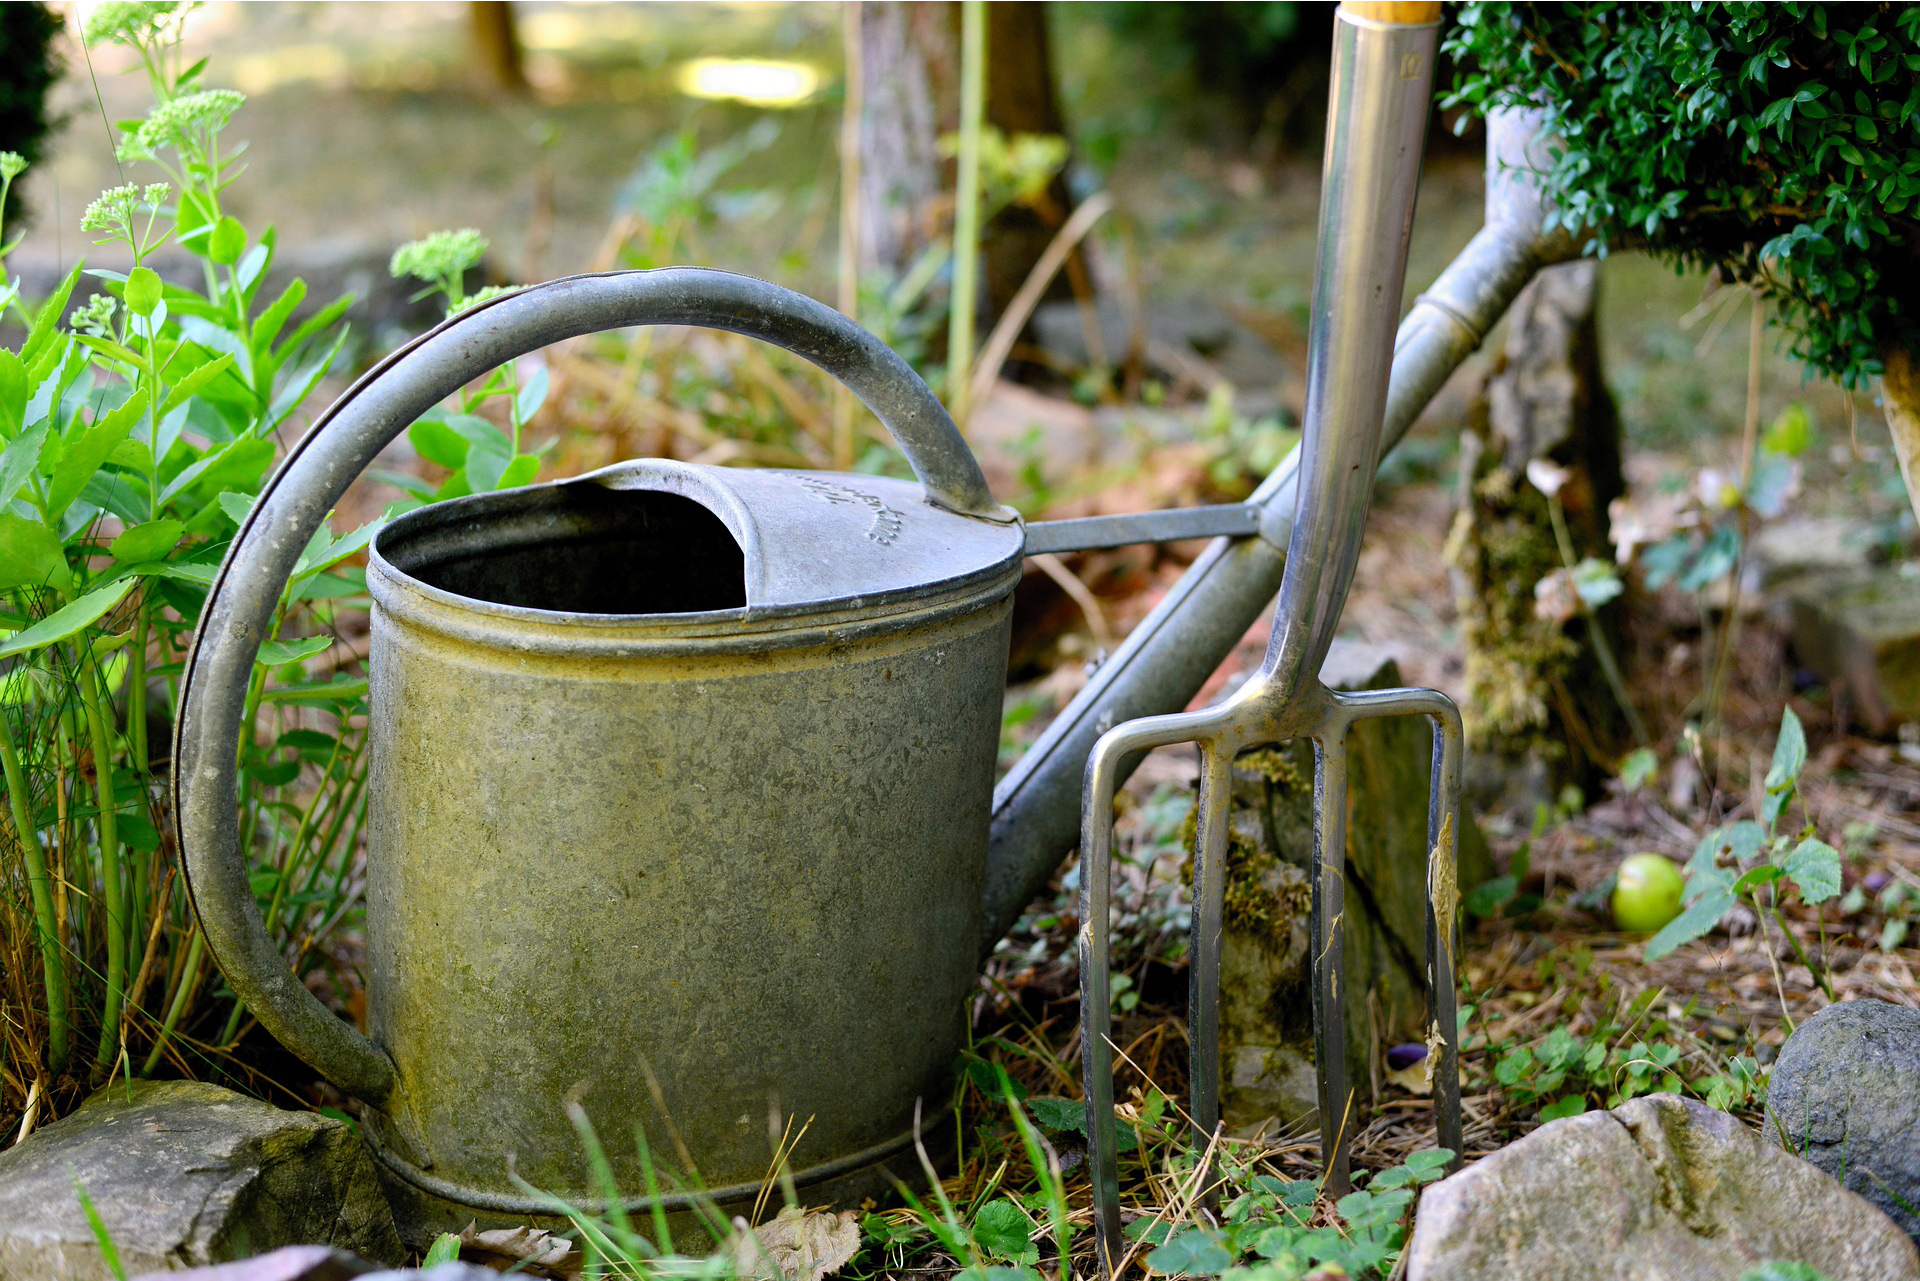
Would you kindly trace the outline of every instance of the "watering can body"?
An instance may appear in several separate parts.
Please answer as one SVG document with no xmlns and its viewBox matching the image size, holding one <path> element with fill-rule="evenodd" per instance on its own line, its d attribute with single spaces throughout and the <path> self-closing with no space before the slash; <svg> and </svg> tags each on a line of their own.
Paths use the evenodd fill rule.
<svg viewBox="0 0 1920 1281">
<path fill-rule="evenodd" d="M 578 1123 L 592 1123 L 629 1210 L 744 1212 L 771 1176 L 780 1131 L 801 1136 L 784 1167 L 807 1202 L 856 1201 L 912 1162 L 917 1111 L 942 1114 L 975 974 L 1013 586 L 1021 573 L 1025 528 L 993 499 L 944 408 L 896 354 L 829 308 L 761 281 L 695 268 L 569 278 L 494 301 L 454 319 L 369 373 L 298 444 L 242 525 L 210 593 L 186 673 L 176 739 L 175 796 L 189 886 L 213 955 L 269 1032 L 366 1105 L 363 1124 L 411 1241 L 480 1220 L 513 1223 L 606 1207 Z M 233 766 L 254 656 L 299 550 L 356 474 L 422 410 L 502 361 L 578 332 L 646 323 L 703 324 L 775 341 L 839 376 L 892 430 L 921 480 L 627 463 L 579 479 L 438 503 L 393 520 L 373 541 L 367 902 L 369 1035 L 329 1014 L 288 972 L 248 891 Z"/>
<path fill-rule="evenodd" d="M 520 1181 L 577 1198 L 590 1188 L 566 1103 L 575 1098 L 600 1132 L 625 1188 L 643 1187 L 631 1130 L 645 1123 L 656 1163 L 678 1168 L 669 1121 L 716 1203 L 752 1198 L 771 1164 L 770 1126 L 811 1123 L 790 1172 L 807 1197 L 832 1199 L 911 1145 L 916 1100 L 943 1098 L 975 975 L 992 776 L 1021 531 L 931 508 L 915 484 L 876 478 L 638 463 L 572 481 L 450 501 L 414 512 L 382 530 L 374 547 L 368 951 L 370 1033 L 395 1062 L 406 1118 L 368 1127 L 388 1172 L 461 1213 L 550 1214 L 551 1206 L 504 1178 L 507 1152 Z"/>
</svg>

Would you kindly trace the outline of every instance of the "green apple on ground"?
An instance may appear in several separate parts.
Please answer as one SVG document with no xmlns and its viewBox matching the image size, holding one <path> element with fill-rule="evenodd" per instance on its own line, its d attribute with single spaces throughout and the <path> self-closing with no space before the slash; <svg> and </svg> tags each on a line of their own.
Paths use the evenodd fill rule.
<svg viewBox="0 0 1920 1281">
<path fill-rule="evenodd" d="M 1618 870 L 1612 898 L 1612 907 L 1616 923 L 1623 930 L 1640 933 L 1652 933 L 1662 928 L 1680 914 L 1683 880 L 1679 870 L 1671 860 L 1657 853 L 1639 852 L 1623 860 Z"/>
</svg>

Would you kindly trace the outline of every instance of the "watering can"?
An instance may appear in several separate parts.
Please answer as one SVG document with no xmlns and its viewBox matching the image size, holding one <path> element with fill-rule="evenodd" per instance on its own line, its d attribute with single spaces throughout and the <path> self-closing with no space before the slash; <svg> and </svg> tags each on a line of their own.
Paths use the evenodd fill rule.
<svg viewBox="0 0 1920 1281">
<path fill-rule="evenodd" d="M 576 276 L 493 298 L 392 354 L 347 391 L 292 451 L 249 512 L 212 585 L 183 681 L 174 758 L 175 808 L 189 887 L 210 949 L 238 994 L 279 1041 L 366 1106 L 363 1126 L 410 1240 L 466 1224 L 551 1217 L 556 1201 L 604 1210 L 573 1117 L 591 1118 L 631 1208 L 745 1207 L 766 1185 L 777 1116 L 810 1124 L 788 1176 L 806 1202 L 858 1200 L 913 1158 L 919 1105 L 944 1096 L 977 966 L 1012 591 L 1029 553 L 1223 534 L 1286 545 L 1285 512 L 1258 503 L 1029 525 L 998 504 L 945 408 L 900 357 L 840 313 L 778 286 L 722 271 L 676 268 Z M 371 544 L 368 1036 L 338 1019 L 295 979 L 266 932 L 248 884 L 235 765 L 256 653 L 301 552 L 348 486 L 413 420 L 474 378 L 550 342 L 640 324 L 705 326 L 748 335 L 802 356 L 846 384 L 892 433 L 919 480 L 632 461 L 567 481 L 446 501 L 393 520 Z M 1355 550 L 1378 438 L 1386 352 L 1336 340 L 1338 377 L 1371 381 L 1333 454 L 1329 496 L 1294 518 L 1294 558 L 1320 566 L 1307 606 L 1337 617 Z M 1411 181 L 1360 193 L 1343 245 L 1378 234 L 1383 262 L 1355 309 L 1397 311 Z M 1423 103 L 1432 68 L 1427 59 L 1365 64 Z M 701 1183 L 658 1186 L 656 1162 Z M 1379 162 L 1417 172 L 1418 146 Z M 1105 780 L 1131 739 L 1103 750 Z"/>
</svg>

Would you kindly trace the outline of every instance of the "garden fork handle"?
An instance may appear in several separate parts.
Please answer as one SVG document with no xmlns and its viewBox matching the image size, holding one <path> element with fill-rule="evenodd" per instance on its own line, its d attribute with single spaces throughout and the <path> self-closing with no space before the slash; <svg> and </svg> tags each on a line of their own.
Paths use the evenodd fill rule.
<svg viewBox="0 0 1920 1281">
<path fill-rule="evenodd" d="M 1424 139 L 1427 131 L 1440 6 L 1436 3 L 1363 3 L 1345 0 L 1336 19 L 1315 281 L 1309 328 L 1307 385 L 1297 502 L 1274 628 L 1263 667 L 1278 703 L 1288 703 L 1314 681 L 1324 660 L 1353 576 L 1377 464 Z"/>
</svg>

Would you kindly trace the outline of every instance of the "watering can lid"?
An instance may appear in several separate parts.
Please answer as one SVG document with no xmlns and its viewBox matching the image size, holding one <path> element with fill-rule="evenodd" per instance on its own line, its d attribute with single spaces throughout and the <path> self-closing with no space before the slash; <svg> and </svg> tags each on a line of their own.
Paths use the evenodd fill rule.
<svg viewBox="0 0 1920 1281">
<path fill-rule="evenodd" d="M 906 591 L 916 592 L 1003 569 L 1023 556 L 1023 526 L 962 515 L 932 504 L 920 483 L 860 474 L 737 468 L 653 459 L 624 462 L 581 476 L 570 484 L 594 483 L 610 489 L 669 492 L 702 504 L 723 522 L 743 552 L 746 602 L 749 610 L 841 603 Z"/>
</svg>

